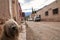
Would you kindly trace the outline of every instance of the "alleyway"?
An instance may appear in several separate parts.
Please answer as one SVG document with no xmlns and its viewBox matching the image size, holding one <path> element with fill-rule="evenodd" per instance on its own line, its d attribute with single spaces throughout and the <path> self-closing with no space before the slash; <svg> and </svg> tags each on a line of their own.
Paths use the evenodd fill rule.
<svg viewBox="0 0 60 40">
<path fill-rule="evenodd" d="M 34 22 L 30 21 L 29 23 L 29 21 L 27 22 L 28 26 L 27 29 L 28 27 L 26 34 L 27 32 L 26 36 L 27 34 L 27 40 L 60 40 L 60 22 Z M 28 31 L 29 30 L 31 31 Z"/>
</svg>

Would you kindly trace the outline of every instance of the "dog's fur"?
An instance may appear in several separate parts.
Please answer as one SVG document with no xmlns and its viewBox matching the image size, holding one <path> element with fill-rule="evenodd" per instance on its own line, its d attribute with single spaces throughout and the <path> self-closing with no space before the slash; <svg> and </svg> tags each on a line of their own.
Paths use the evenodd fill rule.
<svg viewBox="0 0 60 40">
<path fill-rule="evenodd" d="M 1 40 L 18 40 L 19 31 L 18 28 L 19 27 L 17 23 L 12 19 L 9 20 L 4 24 L 2 37 L 1 36 Z"/>
</svg>

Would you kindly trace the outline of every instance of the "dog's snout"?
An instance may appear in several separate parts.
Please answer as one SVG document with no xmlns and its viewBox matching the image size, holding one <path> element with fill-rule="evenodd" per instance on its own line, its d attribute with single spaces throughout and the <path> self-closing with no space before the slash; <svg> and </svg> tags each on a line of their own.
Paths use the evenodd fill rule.
<svg viewBox="0 0 60 40">
<path fill-rule="evenodd" d="M 16 27 L 12 27 L 13 30 L 16 30 Z"/>
</svg>

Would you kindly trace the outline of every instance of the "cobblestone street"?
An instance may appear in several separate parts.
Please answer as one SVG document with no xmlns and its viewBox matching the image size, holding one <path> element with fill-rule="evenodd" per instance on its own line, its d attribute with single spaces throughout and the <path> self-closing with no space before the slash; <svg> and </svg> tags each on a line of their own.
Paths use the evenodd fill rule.
<svg viewBox="0 0 60 40">
<path fill-rule="evenodd" d="M 27 37 L 29 38 L 27 40 L 60 40 L 60 22 L 33 22 L 33 21 L 29 21 L 27 22 L 28 26 L 30 29 L 31 30 L 30 32 L 27 32 Z M 31 31 L 33 31 L 31 32 Z M 31 37 L 33 37 L 31 38 Z M 29 34 L 29 35 L 28 35 Z M 31 35 L 30 35 L 31 34 Z"/>
</svg>

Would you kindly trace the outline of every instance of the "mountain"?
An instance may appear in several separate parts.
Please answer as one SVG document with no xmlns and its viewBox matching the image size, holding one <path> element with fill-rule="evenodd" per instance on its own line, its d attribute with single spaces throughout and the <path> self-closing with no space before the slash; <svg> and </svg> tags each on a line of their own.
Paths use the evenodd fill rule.
<svg viewBox="0 0 60 40">
<path fill-rule="evenodd" d="M 25 12 L 25 16 L 29 16 L 31 13 L 32 12 Z"/>
</svg>

